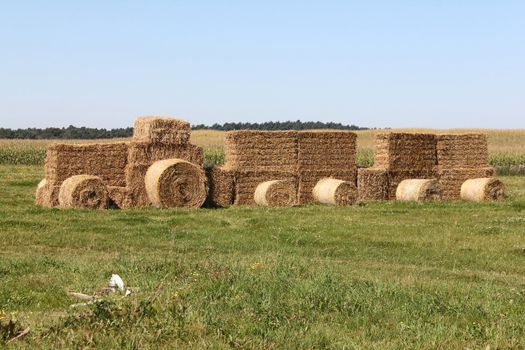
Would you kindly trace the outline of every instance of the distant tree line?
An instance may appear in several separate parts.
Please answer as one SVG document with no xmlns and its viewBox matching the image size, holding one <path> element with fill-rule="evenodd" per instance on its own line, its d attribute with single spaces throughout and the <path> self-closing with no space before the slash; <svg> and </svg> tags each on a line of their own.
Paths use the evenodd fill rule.
<svg viewBox="0 0 525 350">
<path fill-rule="evenodd" d="M 369 128 L 360 127 L 353 125 L 344 125 L 340 123 L 327 122 L 329 123 L 321 122 L 303 122 L 299 120 L 295 121 L 275 122 L 252 123 L 248 122 L 229 123 L 219 124 L 216 123 L 210 126 L 202 125 L 204 124 L 194 125 L 192 128 L 196 130 L 204 129 L 209 130 L 220 130 L 224 131 L 239 130 L 297 130 L 320 129 L 331 129 L 354 130 L 364 130 Z"/>
<path fill-rule="evenodd" d="M 120 138 L 130 137 L 134 131 L 132 127 L 127 128 L 109 129 L 111 130 L 104 129 L 81 127 L 75 127 L 71 125 L 66 128 L 47 128 L 43 129 L 35 128 L 21 129 L 11 130 L 13 129 L 0 128 L 0 139 L 97 139 Z"/>
<path fill-rule="evenodd" d="M 97 139 L 124 138 L 132 136 L 133 132 L 133 127 L 112 129 L 104 129 L 81 127 L 76 127 L 71 125 L 65 128 L 46 128 L 42 129 L 38 128 L 16 129 L 0 128 L 0 139 Z M 308 122 L 302 122 L 299 120 L 295 121 L 254 123 L 244 122 L 234 123 L 214 124 L 210 126 L 200 124 L 192 127 L 193 130 L 220 130 L 225 131 L 249 129 L 250 130 L 295 130 L 318 129 L 362 130 L 367 129 L 353 125 L 344 125 L 340 123 Z"/>
</svg>

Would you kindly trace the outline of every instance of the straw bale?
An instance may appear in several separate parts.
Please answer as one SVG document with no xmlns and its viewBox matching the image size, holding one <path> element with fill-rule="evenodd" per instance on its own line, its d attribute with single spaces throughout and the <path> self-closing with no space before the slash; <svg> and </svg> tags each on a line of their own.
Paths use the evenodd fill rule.
<svg viewBox="0 0 525 350">
<path fill-rule="evenodd" d="M 284 180 L 292 182 L 296 188 L 297 186 L 297 176 L 295 172 L 281 171 L 273 171 L 251 170 L 236 170 L 234 183 L 235 185 L 235 192 L 234 205 L 252 205 L 256 204 L 254 198 L 255 190 L 260 183 L 273 180 Z"/>
<path fill-rule="evenodd" d="M 44 170 L 46 179 L 59 185 L 63 181 L 72 176 L 77 175 L 91 175 L 98 176 L 107 184 L 113 186 L 125 186 L 125 179 L 124 170 L 127 164 L 128 143 L 124 142 L 117 142 L 113 143 L 89 144 L 64 144 L 56 143 L 49 146 L 47 150 Z"/>
<path fill-rule="evenodd" d="M 440 185 L 437 179 L 408 179 L 400 182 L 397 188 L 396 193 L 396 199 L 403 201 L 413 201 L 422 202 L 441 199 L 441 195 L 442 193 Z"/>
<path fill-rule="evenodd" d="M 441 169 L 439 172 L 439 181 L 441 185 L 443 192 L 443 199 L 452 200 L 456 200 L 460 199 L 461 187 L 464 182 L 469 179 L 491 177 L 493 177 L 495 174 L 494 168 L 490 167 L 483 167 L 485 168 L 463 169 Z"/>
<path fill-rule="evenodd" d="M 358 169 L 358 196 L 359 200 L 366 201 L 388 200 L 388 173 L 385 169 L 367 168 Z"/>
<path fill-rule="evenodd" d="M 124 187 L 116 186 L 107 186 L 108 193 L 109 197 L 109 208 L 114 207 L 122 209 L 129 208 L 133 206 L 129 193 L 128 188 Z"/>
<path fill-rule="evenodd" d="M 150 116 L 148 117 L 143 117 L 137 118 L 134 125 L 133 138 L 134 141 L 154 143 L 179 144 L 186 144 L 189 142 L 191 129 L 190 128 L 190 123 L 182 120 L 170 118 Z"/>
<path fill-rule="evenodd" d="M 64 208 L 78 208 L 101 209 L 107 208 L 108 202 L 108 194 L 106 186 L 101 178 L 93 175 L 75 175 L 65 180 L 61 185 L 58 197 L 60 206 Z"/>
<path fill-rule="evenodd" d="M 356 134 L 348 131 L 300 131 L 298 134 L 298 167 L 299 171 L 337 169 L 341 171 L 355 168 L 356 158 Z"/>
<path fill-rule="evenodd" d="M 214 167 L 206 170 L 206 174 L 208 179 L 209 188 L 208 193 L 208 203 L 210 206 L 221 207 L 227 207 L 233 204 L 235 193 L 235 187 L 234 183 L 235 173 L 234 171 L 223 167 Z"/>
<path fill-rule="evenodd" d="M 254 199 L 255 203 L 261 206 L 274 207 L 289 207 L 297 204 L 297 187 L 295 181 L 280 180 L 264 181 L 257 185 L 254 195 Z"/>
<path fill-rule="evenodd" d="M 225 152 L 226 158 L 225 164 L 228 168 L 251 169 L 258 169 L 267 171 L 280 170 L 295 171 L 297 164 L 297 131 L 254 131 L 244 130 L 242 131 L 231 131 L 226 134 L 225 145 Z"/>
<path fill-rule="evenodd" d="M 331 178 L 323 178 L 315 186 L 313 190 L 313 196 L 316 201 L 325 204 L 341 206 L 354 204 L 357 202 L 358 196 L 357 188 L 355 183 Z"/>
<path fill-rule="evenodd" d="M 40 181 L 37 187 L 35 195 L 35 204 L 46 207 L 54 207 L 58 205 L 58 195 L 60 187 L 54 183 L 46 179 Z"/>
<path fill-rule="evenodd" d="M 354 166 L 346 169 L 331 168 L 327 168 L 320 170 L 299 170 L 298 174 L 299 178 L 299 182 L 298 195 L 300 204 L 314 203 L 313 190 L 316 185 L 321 179 L 329 177 L 344 180 L 356 184 L 357 180 L 357 168 L 354 163 Z"/>
<path fill-rule="evenodd" d="M 207 193 L 207 183 L 205 174 L 203 169 L 192 163 L 181 159 L 167 159 L 156 162 L 150 166 L 144 178 L 146 191 L 148 198 L 153 205 L 160 208 L 172 208 L 176 207 L 193 208 L 200 208 L 206 199 Z"/>
<path fill-rule="evenodd" d="M 488 146 L 486 134 L 463 134 L 459 135 L 437 135 L 437 159 L 439 169 L 470 168 L 480 168 L 489 166 Z"/>
<path fill-rule="evenodd" d="M 460 194 L 461 199 L 465 200 L 478 201 L 490 201 L 503 200 L 505 195 L 505 186 L 499 179 L 495 178 L 478 178 L 467 180 L 462 184 Z"/>
<path fill-rule="evenodd" d="M 437 167 L 436 148 L 436 136 L 432 134 L 389 133 L 376 134 L 375 143 L 376 147 L 374 161 L 374 167 L 389 170 L 433 170 Z"/>
<path fill-rule="evenodd" d="M 187 144 L 183 145 L 179 144 L 168 144 L 158 143 L 138 142 L 132 141 L 129 145 L 128 161 L 131 166 L 143 165 L 150 165 L 157 161 L 167 159 L 182 159 L 203 167 L 204 159 L 202 147 L 191 144 Z"/>
<path fill-rule="evenodd" d="M 437 173 L 433 170 L 398 170 L 394 171 L 388 171 L 388 199 L 392 200 L 396 199 L 396 193 L 398 185 L 404 180 L 411 179 L 426 179 L 437 178 Z"/>
</svg>

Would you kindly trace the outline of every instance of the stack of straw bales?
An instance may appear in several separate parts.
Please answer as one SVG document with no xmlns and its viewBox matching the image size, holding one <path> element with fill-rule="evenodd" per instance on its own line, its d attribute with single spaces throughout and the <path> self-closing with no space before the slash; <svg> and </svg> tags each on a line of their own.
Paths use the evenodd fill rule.
<svg viewBox="0 0 525 350">
<path fill-rule="evenodd" d="M 144 206 L 152 204 L 145 187 L 145 177 L 148 170 L 155 162 L 167 159 L 179 159 L 189 162 L 202 170 L 204 161 L 202 148 L 189 143 L 190 131 L 190 124 L 182 120 L 160 117 L 143 117 L 136 120 L 134 127 L 134 134 L 131 142 L 125 142 L 94 144 L 53 144 L 48 148 L 45 165 L 45 180 L 38 186 L 35 203 L 46 206 L 59 206 L 59 193 L 62 183 L 70 177 L 78 175 L 90 175 L 99 177 L 107 189 L 109 197 L 109 205 L 124 208 L 136 206 Z M 198 176 L 200 183 L 206 179 L 202 172 Z"/>
<path fill-rule="evenodd" d="M 443 191 L 443 199 L 454 200 L 460 199 L 461 187 L 466 180 L 476 178 L 484 178 L 494 176 L 495 172 L 488 162 L 488 148 L 486 135 L 480 134 L 464 134 L 460 135 L 437 135 L 437 160 L 439 180 Z"/>
<path fill-rule="evenodd" d="M 233 131 L 227 134 L 225 146 L 226 159 L 225 166 L 214 168 L 208 173 L 210 180 L 210 198 L 212 203 L 221 206 L 227 206 L 231 204 L 256 204 L 254 197 L 257 186 L 263 182 L 278 180 L 282 180 L 289 184 L 293 184 L 296 190 L 298 204 L 313 202 L 312 190 L 321 178 L 332 177 L 355 183 L 356 179 L 356 133 L 345 131 Z"/>
<path fill-rule="evenodd" d="M 125 175 L 123 170 L 127 165 L 127 156 L 128 144 L 124 142 L 116 142 L 114 143 L 92 144 L 65 144 L 55 143 L 50 145 L 47 150 L 45 164 L 44 168 L 45 178 L 38 187 L 35 200 L 36 204 L 48 207 L 52 207 L 59 206 L 59 194 L 62 183 L 72 176 L 79 175 L 91 175 L 99 177 L 105 185 L 115 187 L 121 187 L 126 185 Z"/>
<path fill-rule="evenodd" d="M 437 177 L 436 140 L 436 136 L 432 134 L 388 133 L 376 134 L 375 142 L 376 150 L 374 160 L 374 167 L 366 169 L 360 169 L 358 173 L 358 178 L 359 200 L 388 200 L 395 199 L 397 187 L 403 180 L 410 179 L 429 179 Z"/>
<path fill-rule="evenodd" d="M 357 135 L 349 131 L 302 131 L 298 133 L 298 156 L 297 171 L 299 179 L 298 199 L 301 204 L 314 202 L 313 189 L 320 180 L 328 177 L 349 182 L 355 185 L 357 178 L 356 155 L 356 141 Z"/>
</svg>

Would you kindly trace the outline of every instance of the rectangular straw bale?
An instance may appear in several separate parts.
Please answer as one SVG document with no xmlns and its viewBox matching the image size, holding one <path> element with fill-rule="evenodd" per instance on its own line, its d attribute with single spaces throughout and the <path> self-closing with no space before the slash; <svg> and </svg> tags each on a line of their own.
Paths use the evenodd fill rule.
<svg viewBox="0 0 525 350">
<path fill-rule="evenodd" d="M 459 168 L 453 169 L 440 169 L 438 178 L 442 188 L 443 193 L 442 198 L 446 200 L 459 200 L 460 198 L 461 186 L 466 180 L 475 178 L 490 177 L 495 176 L 495 170 L 491 167 L 485 167 L 481 168 L 471 168 L 463 169 Z"/>
<path fill-rule="evenodd" d="M 388 200 L 389 195 L 388 186 L 388 171 L 383 169 L 369 168 L 358 169 L 357 185 L 358 187 L 358 197 L 360 201 L 367 201 Z"/>
<path fill-rule="evenodd" d="M 320 171 L 329 169 L 333 170 L 338 169 L 342 171 L 347 170 L 355 170 L 356 156 L 356 134 L 349 131 L 300 131 L 298 134 L 298 167 L 299 171 Z"/>
<path fill-rule="evenodd" d="M 234 204 L 239 205 L 255 205 L 254 196 L 255 190 L 260 183 L 272 180 L 286 180 L 291 181 L 297 184 L 297 178 L 296 173 L 284 171 L 265 171 L 243 170 L 237 170 L 235 173 L 235 195 Z"/>
<path fill-rule="evenodd" d="M 86 144 L 62 144 L 58 143 L 52 144 L 48 147 L 46 157 L 44 170 L 46 179 L 59 185 L 66 179 L 74 175 L 79 175 L 83 174 L 100 176 L 107 185 L 114 186 L 125 186 L 125 178 L 124 171 L 127 164 L 128 143 L 124 142 L 118 142 L 116 143 Z"/>
<path fill-rule="evenodd" d="M 203 166 L 204 160 L 203 151 L 202 147 L 191 144 L 187 144 L 183 145 L 179 144 L 152 143 L 144 142 L 138 142 L 132 141 L 129 146 L 128 162 L 132 165 L 150 165 L 159 160 L 175 158 L 186 160 L 199 166 Z"/>
<path fill-rule="evenodd" d="M 430 134 L 391 133 L 390 133 L 382 133 L 376 135 L 375 142 L 376 147 L 374 161 L 374 167 L 390 170 L 433 170 L 437 167 L 436 148 L 436 135 Z"/>
<path fill-rule="evenodd" d="M 128 192 L 129 200 L 132 205 L 140 207 L 143 206 L 148 206 L 150 203 L 149 199 L 148 199 L 145 187 L 145 176 L 150 164 L 137 165 L 129 164 L 125 171 L 126 177 L 126 185 Z"/>
<path fill-rule="evenodd" d="M 299 204 L 313 203 L 314 201 L 312 191 L 318 181 L 323 178 L 330 177 L 351 182 L 356 185 L 357 177 L 357 169 L 355 165 L 352 169 L 327 169 L 315 171 L 307 170 L 300 170 L 298 174 L 299 183 L 298 186 L 298 198 Z"/>
<path fill-rule="evenodd" d="M 213 167 L 206 170 L 206 176 L 207 174 L 209 188 L 208 193 L 207 204 L 220 207 L 227 207 L 233 204 L 235 196 L 235 171 L 233 170 L 222 167 Z"/>
<path fill-rule="evenodd" d="M 225 141 L 225 164 L 228 168 L 251 169 L 258 169 L 268 171 L 281 170 L 294 171 L 297 164 L 297 131 L 245 131 L 232 131 L 227 133 Z"/>
<path fill-rule="evenodd" d="M 388 171 L 388 199 L 393 200 L 396 198 L 396 193 L 397 187 L 401 181 L 408 179 L 430 179 L 437 178 L 438 176 L 437 172 L 433 170 L 398 170 L 394 171 Z"/>
<path fill-rule="evenodd" d="M 133 205 L 129 192 L 127 187 L 113 186 L 107 186 L 109 197 L 113 204 L 122 209 L 132 207 Z"/>
<path fill-rule="evenodd" d="M 470 168 L 480 168 L 489 166 L 489 161 L 487 136 L 483 134 L 462 134 L 458 135 L 437 135 L 437 161 L 439 169 Z"/>
<path fill-rule="evenodd" d="M 183 120 L 161 117 L 142 117 L 136 119 L 133 132 L 133 140 L 140 142 L 162 143 L 173 144 L 186 144 L 189 142 L 191 129 L 189 123 Z"/>
</svg>

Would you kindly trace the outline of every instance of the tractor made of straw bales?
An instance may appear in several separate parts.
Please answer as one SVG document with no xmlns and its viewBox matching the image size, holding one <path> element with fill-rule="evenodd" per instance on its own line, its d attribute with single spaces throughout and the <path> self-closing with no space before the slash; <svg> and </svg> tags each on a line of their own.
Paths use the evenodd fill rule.
<svg viewBox="0 0 525 350">
<path fill-rule="evenodd" d="M 203 166 L 203 148 L 189 143 L 190 131 L 190 124 L 182 120 L 160 117 L 143 117 L 136 119 L 132 141 L 126 142 L 79 144 L 54 143 L 48 147 L 45 163 L 45 178 L 39 183 L 36 193 L 36 204 L 48 207 L 81 208 L 105 208 L 112 207 L 119 208 L 140 207 L 152 205 L 163 208 L 178 207 L 200 207 L 205 201 L 207 194 L 207 182 Z"/>
</svg>

